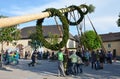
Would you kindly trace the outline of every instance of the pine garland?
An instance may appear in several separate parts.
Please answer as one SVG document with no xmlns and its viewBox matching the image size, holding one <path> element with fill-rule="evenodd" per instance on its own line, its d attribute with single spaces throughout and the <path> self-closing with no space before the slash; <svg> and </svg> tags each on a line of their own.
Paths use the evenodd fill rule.
<svg viewBox="0 0 120 79">
<path fill-rule="evenodd" d="M 42 42 L 43 46 L 44 46 L 49 49 L 53 50 L 57 50 L 64 47 L 66 44 L 68 40 L 69 36 L 69 28 L 68 23 L 65 16 L 63 16 L 61 12 L 59 10 L 52 8 L 48 8 L 50 9 L 44 10 L 50 12 L 51 17 L 54 16 L 58 16 L 60 20 L 62 23 L 63 29 L 63 33 L 62 40 L 58 45 L 58 43 L 54 45 L 49 43 L 49 42 L 45 40 L 43 33 L 42 26 L 42 24 L 44 20 L 44 18 L 42 19 L 38 19 L 37 21 L 36 28 L 36 32 L 38 36 L 38 40 L 40 40 Z"/>
</svg>

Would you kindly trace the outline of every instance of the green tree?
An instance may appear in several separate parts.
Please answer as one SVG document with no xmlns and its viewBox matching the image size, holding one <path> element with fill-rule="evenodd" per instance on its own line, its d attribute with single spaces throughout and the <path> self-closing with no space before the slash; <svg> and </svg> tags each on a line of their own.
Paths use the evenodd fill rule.
<svg viewBox="0 0 120 79">
<path fill-rule="evenodd" d="M 0 42 L 2 46 L 1 46 L 1 56 L 2 56 L 2 54 L 4 51 L 3 51 L 3 46 L 5 43 L 10 43 L 11 42 L 12 44 L 13 40 L 17 40 L 20 39 L 20 30 L 19 29 L 17 29 L 17 25 L 11 26 L 11 27 L 0 28 Z M 5 16 L 0 16 L 0 18 L 5 18 Z M 2 67 L 2 64 L 1 67 Z M 1 59 L 1 60 L 3 60 Z M 2 57 L 1 57 L 2 58 Z M 2 62 L 2 61 L 1 61 Z"/>
<path fill-rule="evenodd" d="M 81 40 L 81 44 L 84 45 L 85 48 L 89 50 L 91 50 L 96 49 L 101 47 L 101 40 L 100 36 L 97 36 L 95 32 L 91 30 L 89 31 L 87 31 L 82 34 L 80 40 Z"/>
</svg>

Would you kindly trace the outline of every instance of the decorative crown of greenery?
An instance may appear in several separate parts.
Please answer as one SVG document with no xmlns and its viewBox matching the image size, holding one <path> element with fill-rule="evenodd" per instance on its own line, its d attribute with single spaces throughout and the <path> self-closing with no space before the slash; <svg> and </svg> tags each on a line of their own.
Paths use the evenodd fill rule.
<svg viewBox="0 0 120 79">
<path fill-rule="evenodd" d="M 37 21 L 36 28 L 36 32 L 38 36 L 38 39 L 42 42 L 43 46 L 44 46 L 49 49 L 56 50 L 57 50 L 64 47 L 66 44 L 69 37 L 69 28 L 68 23 L 65 16 L 63 16 L 61 12 L 58 10 L 54 8 L 51 8 L 44 10 L 50 12 L 51 17 L 54 16 L 58 16 L 59 18 L 62 23 L 63 28 L 63 32 L 62 41 L 58 44 L 59 43 L 55 44 L 51 44 L 47 41 L 45 39 L 43 35 L 42 24 L 42 22 L 44 21 L 44 17 L 43 19 L 38 19 Z"/>
</svg>

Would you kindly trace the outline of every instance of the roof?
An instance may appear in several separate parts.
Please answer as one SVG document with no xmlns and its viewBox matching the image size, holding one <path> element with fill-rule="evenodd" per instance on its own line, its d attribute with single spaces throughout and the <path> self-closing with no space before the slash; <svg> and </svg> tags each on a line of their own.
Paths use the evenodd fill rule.
<svg viewBox="0 0 120 79">
<path fill-rule="evenodd" d="M 79 42 L 80 40 L 79 36 L 77 35 L 74 36 L 76 42 Z"/>
<path fill-rule="evenodd" d="M 116 41 L 120 41 L 120 32 L 116 32 L 118 33 L 112 33 L 104 34 L 100 34 L 100 36 L 103 42 L 109 42 Z M 75 35 L 74 37 L 77 42 L 79 41 L 79 39 L 78 35 Z"/>
<path fill-rule="evenodd" d="M 104 43 L 105 42 L 116 41 L 120 41 L 120 32 L 116 32 L 118 33 L 114 33 L 102 34 L 100 35 Z"/>
<path fill-rule="evenodd" d="M 55 25 L 45 25 L 47 26 L 43 26 L 43 33 L 44 37 L 48 37 L 49 35 L 49 33 L 55 34 L 59 35 L 60 38 L 60 32 L 57 26 Z M 24 39 L 28 39 L 30 35 L 31 34 L 36 32 L 36 27 L 34 26 L 30 26 L 28 27 L 22 28 L 21 31 L 21 38 Z M 74 39 L 73 35 L 69 33 L 69 38 L 74 40 Z M 62 30 L 62 25 L 59 25 L 61 30 Z"/>
</svg>

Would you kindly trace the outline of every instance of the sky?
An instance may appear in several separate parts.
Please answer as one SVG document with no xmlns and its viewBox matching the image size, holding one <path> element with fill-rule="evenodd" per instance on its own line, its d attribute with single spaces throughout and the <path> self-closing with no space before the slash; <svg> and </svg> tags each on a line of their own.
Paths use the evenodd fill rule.
<svg viewBox="0 0 120 79">
<path fill-rule="evenodd" d="M 119 17 L 118 16 L 120 12 L 120 0 L 0 0 L 0 15 L 9 16 L 7 17 L 12 17 L 24 15 L 36 13 L 40 13 L 46 9 L 49 8 L 57 8 L 55 9 L 65 8 L 67 6 L 74 5 L 78 6 L 82 4 L 90 5 L 91 4 L 95 6 L 95 11 L 92 13 L 87 15 L 90 17 L 90 18 L 98 34 L 101 34 L 120 32 L 120 27 L 117 26 L 116 21 L 117 21 Z M 36 25 L 36 21 L 34 21 L 25 23 L 19 25 L 18 28 L 20 28 L 20 29 L 25 27 L 34 26 Z M 87 17 L 85 16 L 86 20 L 85 18 L 85 27 L 84 31 L 90 30 L 94 30 L 93 29 Z M 70 26 L 69 29 L 70 29 L 70 33 L 74 35 L 77 35 L 78 33 L 76 27 L 77 26 Z M 52 20 L 51 22 L 47 20 L 44 23 L 44 25 L 48 25 L 49 23 L 47 22 L 50 22 L 51 24 Z"/>
</svg>

